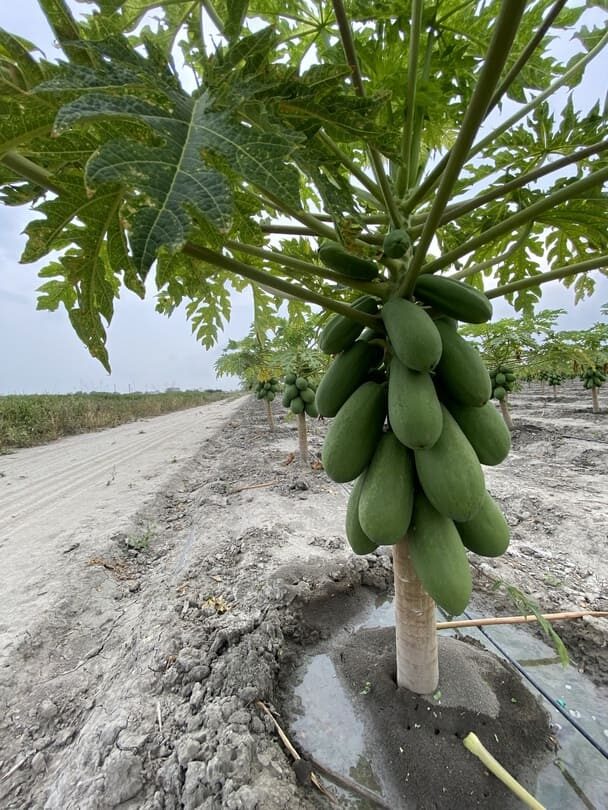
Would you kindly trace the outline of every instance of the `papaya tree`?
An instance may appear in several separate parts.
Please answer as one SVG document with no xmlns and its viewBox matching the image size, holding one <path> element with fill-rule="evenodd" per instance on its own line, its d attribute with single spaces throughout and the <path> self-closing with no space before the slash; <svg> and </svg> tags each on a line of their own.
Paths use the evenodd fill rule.
<svg viewBox="0 0 608 810">
<path fill-rule="evenodd" d="M 533 315 L 525 315 L 497 320 L 480 324 L 464 325 L 460 332 L 475 343 L 489 369 L 492 383 L 492 397 L 497 400 L 506 424 L 512 430 L 513 426 L 508 404 L 508 394 L 514 389 L 517 377 L 515 369 L 524 365 L 529 354 L 536 352 L 539 337 L 552 333 L 555 322 L 560 315 L 565 314 L 565 309 L 536 311 Z"/>
<path fill-rule="evenodd" d="M 272 432 L 275 428 L 272 407 L 272 403 L 279 388 L 278 379 L 274 375 L 279 373 L 272 348 L 268 346 L 258 329 L 253 326 L 248 335 L 240 340 L 230 340 L 215 363 L 215 370 L 218 377 L 225 376 L 236 376 L 245 388 L 253 391 L 257 399 L 264 400 L 269 428 Z"/>
<path fill-rule="evenodd" d="M 332 363 L 350 364 L 360 383 L 340 407 L 334 423 L 350 424 L 348 449 L 367 447 L 356 471 L 356 490 L 369 480 L 371 456 L 380 448 L 378 468 L 394 467 L 390 491 L 376 485 L 361 493 L 367 527 L 380 504 L 388 516 L 398 481 L 414 515 L 392 515 L 402 537 L 392 546 L 396 588 L 397 684 L 422 693 L 434 691 L 438 677 L 434 598 L 452 614 L 465 608 L 471 584 L 463 543 L 493 555 L 505 549 L 504 520 L 486 493 L 476 459 L 492 452 L 483 430 L 506 442 L 486 408 L 490 383 L 477 352 L 456 332 L 454 321 L 488 320 L 490 301 L 504 296 L 520 312 L 532 311 L 544 283 L 559 280 L 572 287 L 577 299 L 594 291 L 594 271 L 608 267 L 606 204 L 608 121 L 598 101 L 585 111 L 577 110 L 572 92 L 608 42 L 601 2 L 567 7 L 565 0 L 412 0 L 408 2 L 260 0 L 95 0 L 77 20 L 65 0 L 38 0 L 64 56 L 58 63 L 42 58 L 34 45 L 5 31 L 0 34 L 0 183 L 6 204 L 34 206 L 23 261 L 51 257 L 42 273 L 39 308 L 65 308 L 77 335 L 107 369 L 106 336 L 116 296 L 123 287 L 142 297 L 151 271 L 160 292 L 158 308 L 166 313 L 184 300 L 200 341 L 210 347 L 230 312 L 230 289 L 252 288 L 257 307 L 302 301 L 371 330 L 340 350 Z M 428 412 L 424 436 L 407 436 L 407 442 L 438 445 L 412 450 L 386 428 L 412 408 Z M 472 485 L 459 504 L 443 503 L 436 482 L 450 483 L 456 473 Z M 473 521 L 480 512 L 497 528 L 490 547 L 480 548 Z M 558 58 L 549 44 L 574 34 L 577 50 L 568 60 Z M 335 432 L 323 458 L 336 478 L 340 451 Z M 346 527 L 361 529 L 359 510 L 349 510 Z M 357 302 L 363 294 L 375 300 L 372 313 Z M 413 502 L 413 477 L 422 483 L 423 494 Z M 475 378 L 475 391 L 463 383 L 462 373 Z"/>
<path fill-rule="evenodd" d="M 272 344 L 277 360 L 285 372 L 282 405 L 297 417 L 299 458 L 303 464 L 308 464 L 309 458 L 308 433 L 305 417 L 315 418 L 319 415 L 314 402 L 318 379 L 327 365 L 327 357 L 316 347 L 317 317 L 311 317 L 311 312 L 303 312 L 299 309 L 291 312 L 288 317 L 276 322 Z"/>
<path fill-rule="evenodd" d="M 591 391 L 593 413 L 599 413 L 599 406 L 598 391 L 605 381 L 608 368 L 608 324 L 599 322 L 585 330 L 570 331 L 563 333 L 564 338 L 572 343 L 584 356 L 584 360 L 575 365 L 574 371 L 581 372 L 581 376 L 585 389 Z"/>
</svg>

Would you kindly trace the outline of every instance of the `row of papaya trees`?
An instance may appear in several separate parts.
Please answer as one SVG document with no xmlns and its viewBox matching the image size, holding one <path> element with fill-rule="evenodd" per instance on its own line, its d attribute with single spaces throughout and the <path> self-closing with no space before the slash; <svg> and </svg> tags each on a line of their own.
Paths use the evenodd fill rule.
<svg viewBox="0 0 608 810">
<path fill-rule="evenodd" d="M 328 432 L 323 464 L 337 480 L 352 476 L 360 503 L 351 501 L 346 528 L 360 551 L 377 547 L 376 517 L 394 504 L 397 485 L 408 508 L 394 517 L 391 539 L 396 595 L 397 685 L 419 693 L 433 693 L 439 677 L 434 595 L 453 612 L 465 607 L 471 587 L 464 540 L 476 532 L 469 524 L 484 515 L 503 526 L 487 497 L 474 438 L 481 434 L 493 385 L 456 327 L 472 310 L 448 312 L 446 292 L 433 300 L 430 278 L 449 280 L 461 300 L 508 300 L 521 313 L 533 313 L 545 283 L 560 281 L 572 288 L 577 299 L 593 293 L 597 275 L 608 267 L 607 194 L 608 119 L 601 108 L 602 81 L 587 81 L 587 72 L 608 42 L 602 3 L 569 4 L 561 0 L 412 0 L 396 3 L 373 0 L 285 1 L 95 0 L 76 18 L 66 0 L 38 0 L 63 57 L 52 62 L 24 38 L 0 30 L 0 186 L 3 202 L 32 209 L 23 261 L 49 260 L 42 272 L 39 308 L 63 308 L 88 351 L 109 369 L 106 335 L 118 294 L 125 289 L 143 297 L 152 272 L 159 292 L 157 308 L 168 314 L 184 303 L 196 337 L 209 348 L 230 316 L 231 290 L 252 289 L 256 331 L 261 334 L 285 299 L 291 314 L 316 308 L 360 327 L 359 337 L 336 348 L 333 363 L 356 349 L 359 385 L 340 404 Z M 425 402 L 429 405 L 426 437 L 411 436 L 408 417 Z M 572 91 L 585 82 L 593 101 L 581 110 Z M 441 558 L 458 562 L 429 576 L 431 558 Z M 556 39 L 573 44 L 567 58 L 552 46 Z M 466 367 L 476 390 L 459 385 Z M 363 295 L 373 300 L 369 309 L 356 304 Z M 452 491 L 460 494 L 449 502 L 440 493 Z M 379 482 L 391 479 L 391 489 L 383 492 Z"/>
</svg>

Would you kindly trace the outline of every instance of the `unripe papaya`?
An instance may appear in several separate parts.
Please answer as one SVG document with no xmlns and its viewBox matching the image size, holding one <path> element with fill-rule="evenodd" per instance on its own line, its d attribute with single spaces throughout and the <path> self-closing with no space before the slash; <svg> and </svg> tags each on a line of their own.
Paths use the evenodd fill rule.
<svg viewBox="0 0 608 810">
<path fill-rule="evenodd" d="M 343 246 L 338 242 L 327 240 L 320 245 L 318 253 L 322 263 L 330 269 L 347 277 L 358 280 L 372 280 L 378 276 L 378 267 L 374 262 L 354 255 L 347 252 Z"/>
<path fill-rule="evenodd" d="M 405 229 L 397 228 L 389 231 L 384 238 L 383 243 L 383 252 L 386 257 L 391 258 L 402 258 L 412 243 L 409 234 Z"/>
<path fill-rule="evenodd" d="M 299 389 L 293 384 L 287 384 L 284 390 L 285 397 L 289 397 L 290 401 L 299 395 Z"/>
<path fill-rule="evenodd" d="M 494 388 L 493 395 L 497 400 L 504 400 L 505 397 L 507 392 L 503 386 L 498 386 Z"/>
<path fill-rule="evenodd" d="M 481 506 L 486 491 L 482 468 L 475 452 L 465 435 L 447 409 L 442 404 L 443 426 L 441 436 L 431 448 L 414 451 L 416 468 L 421 487 L 431 504 L 442 514 L 454 520 L 467 521 L 473 518 Z"/>
<path fill-rule="evenodd" d="M 441 338 L 432 319 L 424 309 L 410 301 L 396 297 L 386 302 L 382 309 L 382 318 L 386 327 L 390 342 L 394 352 L 401 362 L 409 368 L 418 371 L 430 371 L 436 366 L 440 359 L 442 348 Z"/>
<path fill-rule="evenodd" d="M 432 379 L 428 373 L 409 370 L 395 356 L 390 363 L 388 394 L 388 405 L 389 421 L 392 429 L 401 443 L 410 449 L 421 449 L 432 446 L 438 439 L 442 432 L 443 418 L 441 407 Z"/>
<path fill-rule="evenodd" d="M 472 582 L 470 569 L 465 549 L 453 521 L 439 513 L 421 492 L 416 492 L 412 521 L 408 540 L 411 559 L 417 575 L 425 589 L 438 605 L 453 616 L 461 614 L 467 606 L 472 591 Z"/>
<path fill-rule="evenodd" d="M 484 323 L 492 318 L 492 304 L 485 294 L 469 285 L 453 279 L 433 274 L 423 274 L 417 278 L 414 288 L 414 294 L 416 298 L 444 314 L 463 322 L 472 323 Z"/>
<path fill-rule="evenodd" d="M 314 402 L 315 397 L 315 393 L 313 389 L 308 387 L 300 391 L 300 396 L 303 401 L 307 404 Z"/>
<path fill-rule="evenodd" d="M 317 418 L 319 414 L 314 402 L 305 404 L 305 411 L 308 416 L 312 418 Z"/>
<path fill-rule="evenodd" d="M 482 464 L 492 466 L 499 464 L 507 457 L 511 446 L 511 434 L 504 420 L 495 406 L 491 401 L 481 407 L 476 408 L 449 401 L 447 407 L 472 446 Z"/>
<path fill-rule="evenodd" d="M 359 555 L 363 555 L 374 551 L 378 547 L 366 535 L 362 529 L 360 524 L 358 515 L 361 490 L 365 479 L 365 472 L 357 480 L 350 494 L 347 505 L 345 526 L 347 539 L 354 553 Z"/>
<path fill-rule="evenodd" d="M 369 465 L 381 435 L 386 415 L 386 393 L 384 385 L 372 382 L 367 382 L 360 386 L 347 400 L 331 423 L 327 432 L 322 451 L 322 462 L 328 476 L 336 482 L 343 483 L 356 479 Z"/>
<path fill-rule="evenodd" d="M 364 533 L 376 544 L 393 544 L 403 538 L 410 524 L 413 505 L 415 482 L 415 471 L 411 454 L 390 430 L 382 435 L 367 470 L 359 501 L 359 522 Z"/>
<path fill-rule="evenodd" d="M 486 492 L 482 505 L 475 517 L 466 522 L 455 522 L 456 528 L 464 545 L 470 550 L 479 555 L 489 557 L 496 557 L 502 555 L 508 547 L 510 538 L 510 529 L 502 512 L 488 492 Z"/>
<path fill-rule="evenodd" d="M 492 391 L 489 373 L 478 351 L 447 324 L 439 318 L 435 323 L 441 337 L 443 349 L 436 371 L 441 386 L 450 398 L 463 404 L 479 407 L 489 401 Z"/>
<path fill-rule="evenodd" d="M 336 354 L 350 347 L 360 335 L 364 328 L 361 323 L 345 316 L 336 313 L 327 323 L 320 333 L 318 343 L 320 350 L 327 354 Z M 349 305 L 354 309 L 372 315 L 378 313 L 378 304 L 376 299 L 369 295 L 365 295 L 358 298 Z"/>
<path fill-rule="evenodd" d="M 295 414 L 301 414 L 304 410 L 305 404 L 301 398 L 298 396 L 291 400 L 290 407 L 291 411 Z"/>
<path fill-rule="evenodd" d="M 379 364 L 384 353 L 379 346 L 358 340 L 353 346 L 336 356 L 321 380 L 316 392 L 315 403 L 321 416 L 334 417 L 349 397 L 365 380 L 369 370 Z"/>
</svg>

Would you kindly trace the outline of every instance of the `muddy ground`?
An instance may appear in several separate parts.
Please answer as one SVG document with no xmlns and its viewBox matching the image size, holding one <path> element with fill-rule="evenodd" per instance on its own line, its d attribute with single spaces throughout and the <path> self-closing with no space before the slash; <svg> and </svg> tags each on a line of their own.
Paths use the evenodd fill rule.
<svg viewBox="0 0 608 810">
<path fill-rule="evenodd" d="M 330 807 L 329 799 L 300 782 L 260 700 L 288 719 L 285 682 L 294 665 L 325 630 L 313 618 L 355 599 L 391 592 L 390 558 L 387 553 L 355 558 L 345 544 L 343 525 L 347 488 L 330 482 L 321 470 L 298 465 L 296 426 L 276 403 L 276 431 L 270 434 L 262 405 L 248 398 L 57 443 L 0 458 L 0 547 L 2 599 L 0 611 L 0 807 L 81 810 L 113 808 L 266 810 Z M 522 589 L 548 611 L 608 607 L 608 558 L 605 552 L 608 521 L 608 411 L 592 415 L 590 398 L 574 383 L 553 397 L 535 386 L 513 396 L 514 448 L 506 463 L 486 471 L 489 489 L 503 507 L 514 534 L 509 552 L 497 562 L 474 558 L 476 601 L 489 614 L 517 612 L 505 591 L 492 589 L 498 579 Z M 607 619 L 587 619 L 558 626 L 576 665 L 600 686 L 608 683 Z M 460 787 L 440 773 L 435 780 L 439 791 L 409 794 L 402 807 L 506 806 L 507 800 L 483 773 L 477 800 L 466 803 L 459 791 L 476 780 L 479 766 L 465 764 Z M 363 657 L 345 645 L 343 677 L 355 681 Z M 388 697 L 393 689 L 390 656 L 383 655 L 377 678 Z M 326 425 L 316 421 L 309 430 L 312 458 L 318 457 Z M 527 750 L 546 748 L 542 712 Z M 495 715 L 506 723 L 508 706 Z M 368 639 L 372 653 L 378 636 Z M 146 453 L 156 454 L 150 468 Z"/>
</svg>

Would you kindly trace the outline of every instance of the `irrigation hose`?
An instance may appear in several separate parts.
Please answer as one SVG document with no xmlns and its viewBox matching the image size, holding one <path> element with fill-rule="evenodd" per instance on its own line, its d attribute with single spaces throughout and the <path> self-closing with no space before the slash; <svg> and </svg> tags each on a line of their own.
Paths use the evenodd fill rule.
<svg viewBox="0 0 608 810">
<path fill-rule="evenodd" d="M 599 743 L 572 717 L 565 710 L 516 660 L 496 641 L 480 626 L 479 630 L 488 640 L 547 701 L 589 742 L 604 758 L 608 760 L 608 751 Z M 463 613 L 468 619 L 472 618 L 465 610 Z"/>
</svg>

